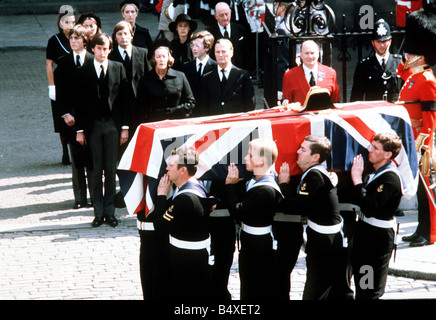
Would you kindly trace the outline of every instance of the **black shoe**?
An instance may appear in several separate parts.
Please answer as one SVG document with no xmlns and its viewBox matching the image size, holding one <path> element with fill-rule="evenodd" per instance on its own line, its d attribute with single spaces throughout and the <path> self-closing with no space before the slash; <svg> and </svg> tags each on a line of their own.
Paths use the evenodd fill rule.
<svg viewBox="0 0 436 320">
<path fill-rule="evenodd" d="M 408 242 L 413 242 L 419 238 L 421 236 L 416 232 L 411 235 L 407 236 L 403 236 L 402 239 L 403 241 Z"/>
<path fill-rule="evenodd" d="M 412 241 L 409 245 L 411 247 L 418 247 L 423 246 L 431 244 L 430 243 L 427 239 L 421 236 L 419 236 L 416 240 Z"/>
<path fill-rule="evenodd" d="M 405 216 L 404 212 L 403 211 L 398 209 L 398 211 L 397 209 L 394 215 L 400 217 Z"/>
<path fill-rule="evenodd" d="M 114 216 L 110 216 L 105 218 L 105 222 L 112 227 L 116 227 L 118 225 L 118 221 Z"/>
<path fill-rule="evenodd" d="M 92 227 L 97 227 L 101 226 L 104 222 L 104 218 L 95 218 L 92 222 Z"/>
</svg>

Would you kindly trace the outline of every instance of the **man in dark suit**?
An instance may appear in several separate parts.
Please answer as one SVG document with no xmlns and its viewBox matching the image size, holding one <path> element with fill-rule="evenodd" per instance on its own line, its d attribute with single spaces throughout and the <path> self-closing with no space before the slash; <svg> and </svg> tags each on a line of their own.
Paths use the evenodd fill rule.
<svg viewBox="0 0 436 320">
<path fill-rule="evenodd" d="M 82 145 L 88 144 L 92 160 L 93 168 L 92 198 L 95 218 L 92 223 L 92 227 L 98 227 L 104 222 L 114 227 L 119 223 L 115 217 L 114 199 L 116 183 L 115 179 L 118 151 L 118 147 L 128 141 L 129 109 L 128 83 L 123 65 L 121 63 L 108 60 L 107 58 L 112 48 L 112 38 L 106 34 L 100 34 L 93 39 L 91 46 L 95 56 L 93 63 L 82 68 L 78 75 L 78 86 L 75 101 L 77 108 L 77 114 L 76 118 L 77 130 L 76 140 Z M 104 194 L 102 179 L 104 171 Z"/>
<path fill-rule="evenodd" d="M 86 47 L 89 41 L 87 29 L 82 25 L 77 25 L 70 31 L 70 44 L 72 51 L 67 55 L 59 59 L 57 68 L 55 70 L 54 75 L 56 83 L 56 87 L 57 105 L 59 109 L 59 113 L 62 117 L 67 127 L 66 134 L 70 148 L 72 168 L 72 183 L 75 202 L 72 209 L 78 209 L 89 206 L 87 200 L 87 192 L 85 166 L 88 177 L 88 186 L 91 191 L 90 181 L 91 179 L 90 165 L 87 161 L 87 153 L 85 149 L 76 142 L 75 113 L 72 96 L 74 95 L 74 89 L 77 84 L 77 71 L 85 65 L 91 64 L 94 58 L 93 55 L 86 51 Z"/>
<path fill-rule="evenodd" d="M 215 45 L 215 55 L 217 58 L 218 67 L 213 69 L 212 71 L 205 75 L 201 85 L 200 96 L 198 106 L 200 115 L 213 115 L 229 113 L 242 112 L 250 111 L 255 109 L 254 90 L 248 71 L 238 68 L 231 63 L 231 59 L 233 55 L 233 46 L 229 39 L 219 39 Z"/>
<path fill-rule="evenodd" d="M 402 83 L 401 79 L 397 77 L 396 70 L 401 60 L 401 56 L 389 53 L 389 49 L 392 41 L 392 38 L 389 25 L 382 18 L 375 23 L 371 43 L 374 48 L 375 54 L 362 60 L 356 67 L 350 101 L 356 101 L 385 100 L 391 102 L 397 101 Z"/>
<path fill-rule="evenodd" d="M 183 67 L 183 71 L 187 78 L 196 101 L 198 101 L 200 96 L 200 82 L 204 75 L 213 70 L 213 68 L 217 66 L 217 62 L 210 58 L 209 54 L 212 48 L 214 43 L 214 39 L 212 35 L 207 31 L 202 31 L 193 35 L 191 42 L 191 46 L 193 54 L 195 59 L 189 62 L 185 63 Z M 201 115 L 195 108 L 192 115 Z"/>
<path fill-rule="evenodd" d="M 112 37 L 115 41 L 114 46 L 114 50 L 112 50 L 108 57 L 109 60 L 117 61 L 122 63 L 126 71 L 126 76 L 129 83 L 130 95 L 131 99 L 136 99 L 139 81 L 142 76 L 151 70 L 150 62 L 147 60 L 148 50 L 143 48 L 132 45 L 133 31 L 130 24 L 124 21 L 121 21 L 115 26 Z M 129 104 L 133 109 L 130 110 L 130 114 L 129 137 L 132 137 L 137 127 L 140 123 L 137 116 L 137 113 L 134 108 L 134 104 Z"/>
<path fill-rule="evenodd" d="M 206 29 L 208 31 L 214 36 L 215 41 L 221 38 L 229 39 L 233 43 L 234 53 L 232 63 L 236 66 L 243 69 L 248 70 L 251 66 L 250 44 L 248 40 L 248 34 L 245 27 L 237 23 L 231 22 L 231 10 L 228 4 L 224 2 L 218 2 L 215 7 L 215 16 L 216 22 Z M 212 54 L 211 57 L 216 60 L 216 57 Z M 214 53 L 213 49 L 212 53 Z"/>
</svg>

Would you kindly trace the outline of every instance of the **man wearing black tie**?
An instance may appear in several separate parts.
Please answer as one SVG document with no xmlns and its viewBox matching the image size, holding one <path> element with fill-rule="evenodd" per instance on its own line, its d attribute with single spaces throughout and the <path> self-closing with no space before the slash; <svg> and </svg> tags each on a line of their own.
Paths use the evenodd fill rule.
<svg viewBox="0 0 436 320">
<path fill-rule="evenodd" d="M 248 41 L 248 32 L 244 26 L 237 23 L 231 22 L 231 10 L 228 4 L 224 2 L 218 2 L 215 7 L 215 16 L 216 22 L 206 29 L 208 31 L 213 35 L 215 40 L 222 38 L 228 39 L 232 42 L 234 50 L 234 54 L 231 62 L 236 66 L 243 69 L 248 70 L 251 64 L 250 53 L 249 49 L 250 45 Z M 214 50 L 212 50 L 211 57 L 216 60 L 217 59 L 214 55 Z"/>
<path fill-rule="evenodd" d="M 82 25 L 76 25 L 70 32 L 70 36 L 69 40 L 72 51 L 67 55 L 59 59 L 57 67 L 54 72 L 56 87 L 57 107 L 59 108 L 59 112 L 67 126 L 66 134 L 70 148 L 72 168 L 72 184 L 75 201 L 73 209 L 78 209 L 88 207 L 85 166 L 88 178 L 88 186 L 91 191 L 91 181 L 90 163 L 87 162 L 87 151 L 76 142 L 75 117 L 75 110 L 72 97 L 75 93 L 74 89 L 77 84 L 76 78 L 78 70 L 85 64 L 91 64 L 94 58 L 86 49 L 89 42 L 88 33 L 87 29 Z"/>
<path fill-rule="evenodd" d="M 129 108 L 128 83 L 122 63 L 107 60 L 112 48 L 112 38 L 106 34 L 98 34 L 90 44 L 95 57 L 92 63 L 83 67 L 78 74 L 78 85 L 74 103 L 77 107 L 76 126 L 77 130 L 76 139 L 81 145 L 88 145 L 92 160 L 93 168 L 92 190 L 91 195 L 94 206 L 94 212 L 95 218 L 92 223 L 92 227 L 98 227 L 104 222 L 113 227 L 117 226 L 118 222 L 115 217 L 114 199 L 116 183 L 115 179 L 118 148 L 128 141 Z M 102 178 L 104 172 L 104 193 Z"/>
<path fill-rule="evenodd" d="M 202 77 L 217 67 L 217 62 L 210 58 L 209 54 L 214 44 L 214 37 L 207 31 L 201 31 L 193 35 L 191 41 L 191 47 L 195 59 L 184 64 L 183 71 L 187 78 L 196 101 L 199 101 L 200 91 L 200 85 Z M 195 108 L 193 112 L 194 117 L 203 114 L 200 108 Z"/>
<path fill-rule="evenodd" d="M 200 95 L 198 106 L 202 116 L 251 111 L 255 109 L 254 90 L 248 71 L 239 68 L 233 65 L 231 61 L 233 54 L 233 47 L 231 41 L 226 39 L 219 39 L 215 45 L 215 55 L 219 66 L 204 76 L 204 80 L 201 82 Z"/>
<path fill-rule="evenodd" d="M 375 23 L 371 42 L 374 48 L 375 54 L 362 60 L 356 67 L 350 101 L 358 101 L 385 100 L 391 102 L 397 101 L 402 84 L 402 80 L 397 77 L 396 70 L 401 60 L 401 56 L 394 54 L 390 54 L 389 50 L 392 40 L 390 28 L 388 24 L 382 18 Z"/>
</svg>

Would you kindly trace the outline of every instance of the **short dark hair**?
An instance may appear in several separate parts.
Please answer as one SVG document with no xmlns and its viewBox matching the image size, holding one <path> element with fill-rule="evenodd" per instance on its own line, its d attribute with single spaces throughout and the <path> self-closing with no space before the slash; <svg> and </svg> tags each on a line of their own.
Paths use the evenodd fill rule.
<svg viewBox="0 0 436 320">
<path fill-rule="evenodd" d="M 373 141 L 375 141 L 379 142 L 382 146 L 384 151 L 387 152 L 391 152 L 392 154 L 391 159 L 393 159 L 400 153 L 402 145 L 402 141 L 401 140 L 397 135 L 396 133 L 392 132 L 387 132 L 383 133 L 378 133 L 373 139 Z"/>
<path fill-rule="evenodd" d="M 319 162 L 320 164 L 326 160 L 330 157 L 332 147 L 331 144 L 330 140 L 328 138 L 321 136 L 317 136 L 309 135 L 305 137 L 305 141 L 311 142 L 310 146 L 311 154 L 311 155 L 315 154 L 319 154 L 320 156 Z"/>
<path fill-rule="evenodd" d="M 198 155 L 196 151 L 192 149 L 186 148 L 179 148 L 172 151 L 172 155 L 176 155 L 180 158 L 178 158 L 177 166 L 179 170 L 182 167 L 186 167 L 189 176 L 194 176 L 197 170 L 198 162 Z"/>
<path fill-rule="evenodd" d="M 104 45 L 108 40 L 109 44 L 109 49 L 112 49 L 113 43 L 112 39 L 108 34 L 104 33 L 97 33 L 94 37 L 91 42 L 91 48 L 95 48 L 96 45 Z"/>
</svg>

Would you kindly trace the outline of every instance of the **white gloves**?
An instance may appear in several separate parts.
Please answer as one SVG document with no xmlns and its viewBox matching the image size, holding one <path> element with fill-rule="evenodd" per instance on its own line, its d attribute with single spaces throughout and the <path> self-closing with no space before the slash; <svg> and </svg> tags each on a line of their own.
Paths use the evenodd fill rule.
<svg viewBox="0 0 436 320">
<path fill-rule="evenodd" d="M 55 85 L 50 85 L 48 86 L 49 92 L 49 98 L 54 101 L 56 101 L 56 94 Z"/>
</svg>

